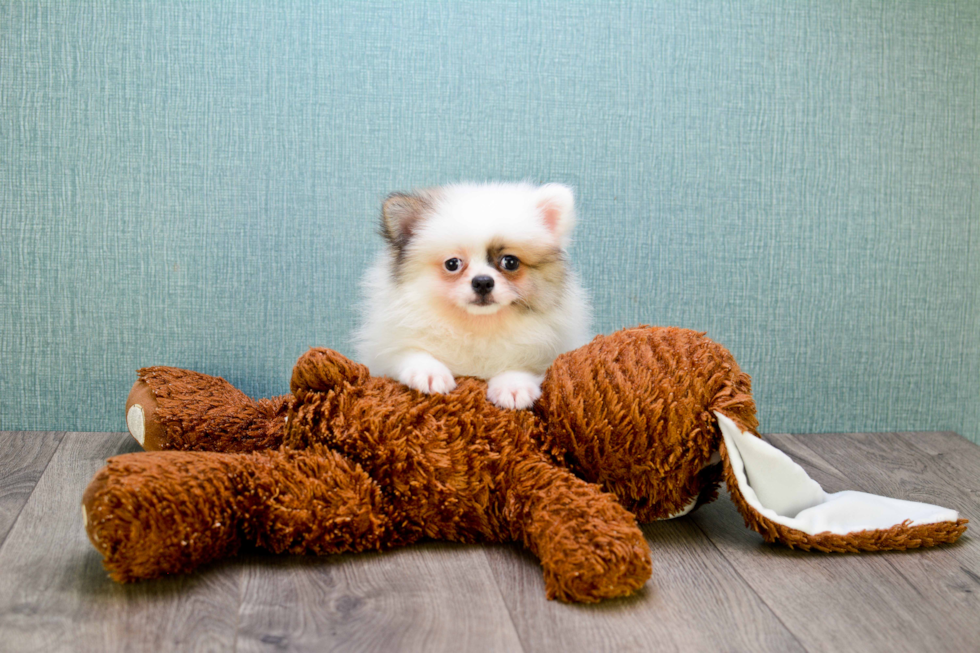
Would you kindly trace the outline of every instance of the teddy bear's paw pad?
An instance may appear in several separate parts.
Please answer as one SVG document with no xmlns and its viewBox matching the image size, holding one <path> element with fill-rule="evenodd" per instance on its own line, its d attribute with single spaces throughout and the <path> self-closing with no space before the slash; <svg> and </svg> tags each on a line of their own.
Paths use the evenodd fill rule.
<svg viewBox="0 0 980 653">
<path fill-rule="evenodd" d="M 134 404 L 127 410 L 126 421 L 129 432 L 139 443 L 142 446 L 144 446 L 145 436 L 145 418 L 142 406 L 138 404 Z"/>
<path fill-rule="evenodd" d="M 524 372 L 510 371 L 499 374 L 489 380 L 487 396 L 490 401 L 501 408 L 512 409 L 523 409 L 531 407 L 536 400 L 542 395 L 540 385 L 543 377 Z"/>
<path fill-rule="evenodd" d="M 126 402 L 125 415 L 127 429 L 134 439 L 147 451 L 164 449 L 168 441 L 165 426 L 160 422 L 157 398 L 148 384 L 142 380 L 137 380 L 131 390 Z"/>
</svg>

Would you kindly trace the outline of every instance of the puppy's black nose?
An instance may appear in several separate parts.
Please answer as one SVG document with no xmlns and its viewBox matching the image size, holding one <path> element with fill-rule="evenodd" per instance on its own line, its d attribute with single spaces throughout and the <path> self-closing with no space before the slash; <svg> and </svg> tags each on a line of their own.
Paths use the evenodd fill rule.
<svg viewBox="0 0 980 653">
<path fill-rule="evenodd" d="M 484 296 L 490 293 L 493 289 L 494 285 L 494 281 L 492 277 L 483 275 L 472 278 L 472 286 L 477 295 Z"/>
</svg>

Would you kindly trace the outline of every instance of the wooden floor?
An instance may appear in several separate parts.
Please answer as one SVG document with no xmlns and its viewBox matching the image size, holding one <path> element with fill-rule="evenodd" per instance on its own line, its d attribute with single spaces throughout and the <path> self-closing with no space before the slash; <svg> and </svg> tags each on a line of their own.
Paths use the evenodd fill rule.
<svg viewBox="0 0 980 653">
<path fill-rule="evenodd" d="M 809 554 L 763 544 L 759 535 L 745 529 L 727 496 L 687 517 L 644 527 L 653 554 L 654 576 L 637 596 L 588 606 L 547 602 L 537 560 L 515 546 L 466 546 L 431 543 L 390 552 L 320 558 L 252 555 L 212 565 L 190 576 L 123 586 L 109 580 L 83 531 L 80 498 L 85 485 L 107 457 L 138 449 L 128 435 L 116 433 L 0 433 L 0 651 L 306 650 L 311 651 L 805 651 L 980 651 L 980 500 L 980 448 L 953 433 L 933 433 L 767 436 L 768 440 L 791 455 L 827 490 L 854 489 L 945 505 L 974 520 L 971 530 L 955 545 L 917 552 L 846 555 Z"/>
</svg>

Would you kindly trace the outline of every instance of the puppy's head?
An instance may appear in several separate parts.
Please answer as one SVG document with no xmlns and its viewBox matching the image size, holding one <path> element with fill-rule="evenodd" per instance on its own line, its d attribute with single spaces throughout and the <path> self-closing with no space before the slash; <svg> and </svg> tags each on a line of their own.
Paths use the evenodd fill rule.
<svg viewBox="0 0 980 653">
<path fill-rule="evenodd" d="M 463 316 L 498 316 L 554 309 L 560 300 L 565 281 L 565 252 L 575 220 L 573 192 L 559 183 L 537 187 L 526 184 L 466 184 L 390 195 L 385 202 L 382 214 L 382 234 L 388 243 L 393 260 L 393 274 L 401 292 L 416 293 L 420 301 L 427 300 L 443 312 Z"/>
</svg>

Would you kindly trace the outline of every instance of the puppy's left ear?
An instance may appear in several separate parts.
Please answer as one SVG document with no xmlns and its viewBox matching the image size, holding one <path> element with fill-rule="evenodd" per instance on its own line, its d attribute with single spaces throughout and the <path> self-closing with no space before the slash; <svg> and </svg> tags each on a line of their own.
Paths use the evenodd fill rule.
<svg viewBox="0 0 980 653">
<path fill-rule="evenodd" d="M 570 187 L 556 183 L 551 183 L 540 186 L 536 193 L 536 203 L 546 227 L 556 238 L 563 245 L 567 244 L 576 220 L 574 202 L 574 193 Z"/>
</svg>

